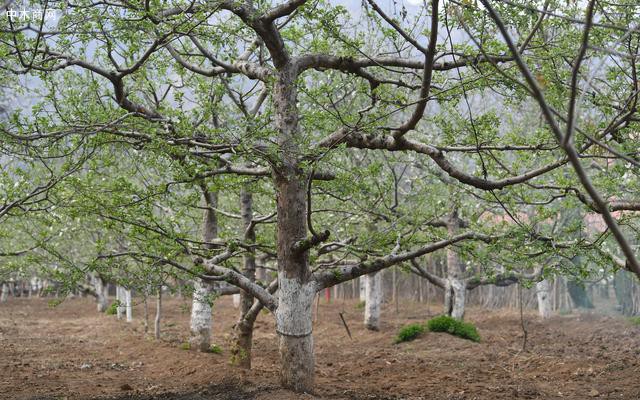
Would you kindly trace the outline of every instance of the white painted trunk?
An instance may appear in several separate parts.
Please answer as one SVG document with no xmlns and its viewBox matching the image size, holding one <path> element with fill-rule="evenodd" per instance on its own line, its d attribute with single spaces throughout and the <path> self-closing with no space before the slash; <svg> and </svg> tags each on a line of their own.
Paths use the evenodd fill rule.
<svg viewBox="0 0 640 400">
<path fill-rule="evenodd" d="M 8 300 L 9 290 L 9 285 L 6 283 L 2 283 L 2 288 L 0 294 L 0 302 L 5 302 Z"/>
<path fill-rule="evenodd" d="M 133 319 L 132 314 L 132 294 L 130 289 L 126 289 L 125 291 L 124 289 L 125 301 L 126 321 L 131 323 Z"/>
<path fill-rule="evenodd" d="M 359 279 L 359 300 L 362 302 L 366 301 L 365 288 L 366 284 L 366 280 L 365 276 L 361 276 Z"/>
<path fill-rule="evenodd" d="M 108 307 L 108 298 L 107 285 L 105 285 L 102 279 L 97 274 L 92 276 L 92 281 L 97 298 L 97 312 L 105 312 Z"/>
<path fill-rule="evenodd" d="M 190 340 L 191 347 L 199 351 L 204 352 L 209 351 L 211 342 L 212 317 L 211 296 L 213 289 L 212 285 L 199 279 L 194 281 L 194 289 L 191 313 L 190 330 L 191 333 Z"/>
<path fill-rule="evenodd" d="M 452 280 L 451 284 L 453 295 L 453 304 L 451 310 L 451 317 L 462 320 L 464 316 L 465 312 L 466 294 L 466 286 L 463 281 L 457 280 Z"/>
<path fill-rule="evenodd" d="M 156 305 L 156 312 L 154 324 L 154 336 L 156 340 L 160 339 L 161 332 L 160 331 L 161 327 L 160 322 L 161 324 L 162 299 L 162 286 L 159 286 L 157 290 Z"/>
<path fill-rule="evenodd" d="M 365 304 L 364 323 L 367 329 L 372 330 L 379 330 L 380 326 L 380 317 L 382 297 L 382 274 L 378 272 L 366 275 L 365 282 Z"/>
<path fill-rule="evenodd" d="M 240 294 L 233 294 L 232 296 L 232 300 L 234 308 L 238 308 L 240 307 L 240 303 L 241 297 L 240 299 Z"/>
<path fill-rule="evenodd" d="M 313 386 L 314 374 L 314 358 L 312 328 L 312 306 L 316 291 L 314 283 L 301 284 L 298 279 L 288 279 L 283 272 L 279 273 L 278 307 L 276 313 L 276 329 L 279 336 L 279 349 L 281 361 L 281 379 L 287 386 L 296 391 L 304 391 Z"/>
<path fill-rule="evenodd" d="M 551 287 L 550 283 L 546 278 L 536 284 L 537 297 L 539 314 L 541 318 L 545 319 L 550 318 L 551 314 L 551 304 L 550 295 Z"/>
<path fill-rule="evenodd" d="M 117 302 L 116 313 L 117 319 L 122 319 L 123 315 L 125 311 L 125 301 L 124 288 L 118 285 L 116 287 L 116 298 Z"/>
<path fill-rule="evenodd" d="M 453 306 L 453 290 L 451 284 L 451 282 L 448 278 L 445 282 L 444 293 L 444 314 L 449 315 L 451 315 Z"/>
</svg>

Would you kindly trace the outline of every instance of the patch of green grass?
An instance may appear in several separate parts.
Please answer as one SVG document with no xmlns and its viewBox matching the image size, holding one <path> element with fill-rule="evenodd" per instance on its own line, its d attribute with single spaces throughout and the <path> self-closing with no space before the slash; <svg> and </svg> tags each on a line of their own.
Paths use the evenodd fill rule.
<svg viewBox="0 0 640 400">
<path fill-rule="evenodd" d="M 117 308 L 119 304 L 119 302 L 118 301 L 114 301 L 105 311 L 105 314 L 108 315 L 116 315 L 117 313 Z"/>
<path fill-rule="evenodd" d="M 480 337 L 475 326 L 471 323 L 460 321 L 449 316 L 443 315 L 444 316 L 439 316 L 432 319 L 427 322 L 427 328 L 433 332 L 444 332 L 458 337 L 476 342 L 480 342 Z"/>
<path fill-rule="evenodd" d="M 50 308 L 54 308 L 61 304 L 63 301 L 63 299 L 53 299 L 48 301 L 48 307 Z"/>
<path fill-rule="evenodd" d="M 365 308 L 366 302 L 364 301 L 358 301 L 360 302 L 356 303 L 355 308 L 359 310 L 361 310 Z"/>
<path fill-rule="evenodd" d="M 188 342 L 184 342 L 179 345 L 179 347 L 180 349 L 185 350 L 190 350 L 191 348 L 191 344 Z"/>
<path fill-rule="evenodd" d="M 425 327 L 423 324 L 416 323 L 407 325 L 400 329 L 393 343 L 400 343 L 414 340 L 419 336 L 425 331 Z"/>
<path fill-rule="evenodd" d="M 209 351 L 212 353 L 217 354 L 222 354 L 223 350 L 220 346 L 216 344 L 212 344 L 210 347 Z"/>
<path fill-rule="evenodd" d="M 629 322 L 634 325 L 640 326 L 640 316 L 633 316 L 628 318 Z"/>
</svg>

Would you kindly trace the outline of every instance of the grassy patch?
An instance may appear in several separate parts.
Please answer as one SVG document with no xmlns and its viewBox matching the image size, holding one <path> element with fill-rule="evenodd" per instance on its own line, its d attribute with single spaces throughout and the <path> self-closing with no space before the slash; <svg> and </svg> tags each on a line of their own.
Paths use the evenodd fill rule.
<svg viewBox="0 0 640 400">
<path fill-rule="evenodd" d="M 480 337 L 475 326 L 473 324 L 461 321 L 451 317 L 444 315 L 443 316 L 439 316 L 432 319 L 427 322 L 427 328 L 433 332 L 444 332 L 462 338 L 476 342 L 480 342 Z"/>
<path fill-rule="evenodd" d="M 185 350 L 190 350 L 191 348 L 191 344 L 188 342 L 184 342 L 179 345 L 179 347 L 180 349 Z"/>
<path fill-rule="evenodd" d="M 423 324 L 415 323 L 414 324 L 410 324 L 401 328 L 396 337 L 394 341 L 396 344 L 404 342 L 411 341 L 415 339 L 422 334 L 425 330 L 425 326 Z"/>
<path fill-rule="evenodd" d="M 628 320 L 631 324 L 635 325 L 640 326 L 640 316 L 632 316 L 634 317 L 629 317 Z"/>
<path fill-rule="evenodd" d="M 48 307 L 50 308 L 54 308 L 61 304 L 63 301 L 63 299 L 53 299 L 48 301 Z"/>
<path fill-rule="evenodd" d="M 110 315 L 116 315 L 117 313 L 117 307 L 119 306 L 119 302 L 118 301 L 114 301 L 105 311 L 105 314 Z"/>
<path fill-rule="evenodd" d="M 217 354 L 222 354 L 223 350 L 219 345 L 213 344 L 210 347 L 209 351 L 212 353 Z"/>
<path fill-rule="evenodd" d="M 356 303 L 355 308 L 359 310 L 361 310 L 365 308 L 366 302 L 364 301 L 358 301 L 360 302 Z"/>
</svg>

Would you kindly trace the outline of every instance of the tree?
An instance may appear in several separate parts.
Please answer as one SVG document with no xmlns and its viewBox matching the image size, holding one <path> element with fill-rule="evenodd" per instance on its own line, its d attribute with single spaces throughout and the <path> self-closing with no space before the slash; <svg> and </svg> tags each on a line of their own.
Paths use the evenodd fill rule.
<svg viewBox="0 0 640 400">
<path fill-rule="evenodd" d="M 476 242 L 524 266 L 557 251 L 558 236 L 536 231 L 534 224 L 520 221 L 513 209 L 523 204 L 539 206 L 540 220 L 545 218 L 544 204 L 577 200 L 603 215 L 633 270 L 639 272 L 611 211 L 637 209 L 636 203 L 625 198 L 607 206 L 594 189 L 578 157 L 598 157 L 593 148 L 606 149 L 608 159 L 631 162 L 637 144 L 626 142 L 622 151 L 600 144 L 610 136 L 629 135 L 635 116 L 634 94 L 615 102 L 611 127 L 584 136 L 578 148 L 570 140 L 578 131 L 574 123 L 577 83 L 559 87 L 553 101 L 568 105 L 567 134 L 560 132 L 554 113 L 522 58 L 529 57 L 552 75 L 561 70 L 580 71 L 580 61 L 567 68 L 563 58 L 577 49 L 581 61 L 587 41 L 577 48 L 570 38 L 580 31 L 573 20 L 547 20 L 544 13 L 520 13 L 516 6 L 502 6 L 509 12 L 499 17 L 485 0 L 485 9 L 469 4 L 431 2 L 426 10 L 396 19 L 374 0 L 368 0 L 361 16 L 367 32 L 351 26 L 352 13 L 322 1 L 290 0 L 282 3 L 220 0 L 183 4 L 79 3 L 51 29 L 22 27 L 9 18 L 2 32 L 3 70 L 42 79 L 41 105 L 3 122 L 3 136 L 26 148 L 56 144 L 62 149 L 89 149 L 99 163 L 82 162 L 103 171 L 123 163 L 132 174 L 99 182 L 100 172 L 88 173 L 75 183 L 83 212 L 104 219 L 108 228 L 126 233 L 126 249 L 102 253 L 102 259 L 124 257 L 172 267 L 175 271 L 210 282 L 225 281 L 245 291 L 244 320 L 251 324 L 261 306 L 274 313 L 279 340 L 282 384 L 297 391 L 313 390 L 314 370 L 311 307 L 316 291 L 388 268 L 455 244 L 481 254 Z M 275 241 L 254 241 L 230 223 L 219 240 L 195 240 L 192 219 L 199 195 L 195 183 L 223 187 L 228 202 L 250 177 L 262 177 L 264 190 L 260 204 L 276 209 Z M 435 190 L 444 186 L 453 188 L 512 219 L 515 224 L 481 224 L 481 212 L 463 210 L 473 217 L 468 228 L 441 233 L 432 221 L 452 212 L 447 202 L 425 202 L 436 197 Z M 380 167 L 381 153 L 414 165 L 403 184 L 410 180 L 416 192 L 395 196 L 394 206 L 385 207 L 386 195 L 376 180 L 397 171 Z M 247 263 L 253 251 L 276 254 L 278 282 L 265 286 L 253 281 L 249 266 L 241 273 L 230 264 L 241 255 Z M 531 97 L 542 106 L 544 122 L 536 125 L 503 122 L 529 103 Z M 473 105 L 473 101 L 493 90 L 503 115 L 491 104 Z M 489 15 L 506 38 L 503 43 L 484 30 Z M 610 117 L 610 102 L 598 98 L 589 105 Z M 587 197 L 565 173 L 568 163 L 575 169 Z M 355 217 L 381 226 L 376 232 L 364 232 Z M 571 244 L 591 249 L 605 239 L 601 237 Z M 548 29 L 557 31 L 566 43 L 545 40 Z M 620 172 L 597 171 L 598 176 L 610 183 Z M 129 165 L 113 153 L 139 159 L 143 165 Z M 510 38 L 506 26 L 521 33 L 518 47 Z M 516 65 L 529 86 L 520 84 L 512 65 Z M 575 11 L 572 5 L 552 4 L 561 12 Z M 368 166 L 358 163 L 358 157 L 375 159 Z M 630 64 L 626 58 L 611 54 L 622 65 Z M 336 215 L 345 211 L 355 216 L 350 220 Z M 399 194 L 400 180 L 394 177 L 394 192 Z M 612 87 L 604 98 L 617 98 Z M 616 65 L 617 76 L 627 73 Z M 458 253 L 450 251 L 452 265 Z M 257 300 L 250 308 L 248 295 Z M 69 205 L 73 197 L 59 201 Z"/>
</svg>

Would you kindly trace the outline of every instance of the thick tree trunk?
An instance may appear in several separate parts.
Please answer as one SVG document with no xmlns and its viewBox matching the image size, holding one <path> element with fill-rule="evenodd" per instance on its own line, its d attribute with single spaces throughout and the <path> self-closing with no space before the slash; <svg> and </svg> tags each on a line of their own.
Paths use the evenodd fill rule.
<svg viewBox="0 0 640 400">
<path fill-rule="evenodd" d="M 297 278 L 288 278 L 285 273 L 279 273 L 279 298 L 276 320 L 277 331 L 280 336 L 279 345 L 280 356 L 282 364 L 281 369 L 281 381 L 284 386 L 299 392 L 307 392 L 312 391 L 314 382 L 314 356 L 312 330 L 312 305 L 315 294 L 315 285 L 309 284 L 301 284 Z"/>
<path fill-rule="evenodd" d="M 382 296 L 382 274 L 379 272 L 366 275 L 365 282 L 365 303 L 364 324 L 367 329 L 377 331 L 380 327 L 380 319 Z"/>
<path fill-rule="evenodd" d="M 94 289 L 97 297 L 97 312 L 105 312 L 109 305 L 108 302 L 108 298 L 107 285 L 105 285 L 101 277 L 97 274 L 93 274 L 91 277 L 93 282 Z"/>
<path fill-rule="evenodd" d="M 460 280 L 453 280 L 451 284 L 453 295 L 453 303 L 450 315 L 454 318 L 459 319 L 463 319 L 465 311 L 466 297 L 466 285 L 464 281 Z"/>
<path fill-rule="evenodd" d="M 451 247 L 447 247 L 447 283 L 445 287 L 445 313 L 457 319 L 463 319 L 465 311 L 466 293 L 466 282 L 464 281 L 465 267 L 460 261 L 458 254 Z M 461 222 L 458 216 L 457 209 L 454 209 L 448 219 L 447 225 L 449 236 L 452 237 L 458 234 Z"/>
<path fill-rule="evenodd" d="M 536 290 L 539 314 L 541 318 L 546 319 L 551 316 L 551 309 L 550 292 L 551 288 L 548 280 L 544 279 L 536 283 Z"/>
<path fill-rule="evenodd" d="M 236 325 L 236 342 L 233 351 L 233 357 L 236 363 L 240 366 L 247 369 L 251 369 L 253 327 L 255 319 L 249 320 L 245 318 L 253 305 L 254 297 L 242 290 L 238 296 L 240 311 L 238 323 Z M 253 222 L 252 193 L 245 187 L 243 187 L 240 194 L 241 212 L 243 223 L 245 243 L 249 244 L 255 243 L 256 238 Z M 243 275 L 253 282 L 256 278 L 256 265 L 255 254 L 252 250 L 243 255 Z"/>
<path fill-rule="evenodd" d="M 190 337 L 189 341 L 192 348 L 202 352 L 208 352 L 211 345 L 211 338 L 212 316 L 211 297 L 213 290 L 212 285 L 197 278 L 194 282 L 194 288 L 191 313 L 190 328 Z"/>
<path fill-rule="evenodd" d="M 213 284 L 197 279 L 194 282 L 194 291 L 192 301 L 190 332 L 190 341 L 191 347 L 202 352 L 209 352 L 211 344 L 212 318 L 212 294 L 215 289 Z M 218 201 L 218 192 L 209 192 L 204 185 L 202 188 L 203 196 L 203 203 L 206 208 L 203 217 L 203 239 L 209 249 L 213 247 L 210 243 L 218 236 L 218 229 L 217 216 L 215 211 Z"/>
<path fill-rule="evenodd" d="M 279 133 L 278 139 L 280 162 L 273 172 L 277 196 L 277 253 L 279 290 L 276 314 L 276 328 L 279 335 L 279 349 L 281 361 L 281 384 L 298 392 L 309 392 L 313 390 L 314 380 L 314 357 L 312 331 L 312 305 L 316 290 L 316 285 L 311 279 L 311 273 L 308 263 L 308 249 L 295 245 L 307 238 L 306 182 L 310 171 L 303 171 L 299 165 L 298 154 L 298 125 L 297 96 L 295 84 L 297 72 L 291 64 L 281 67 L 274 84 L 273 96 L 275 123 Z"/>
</svg>

